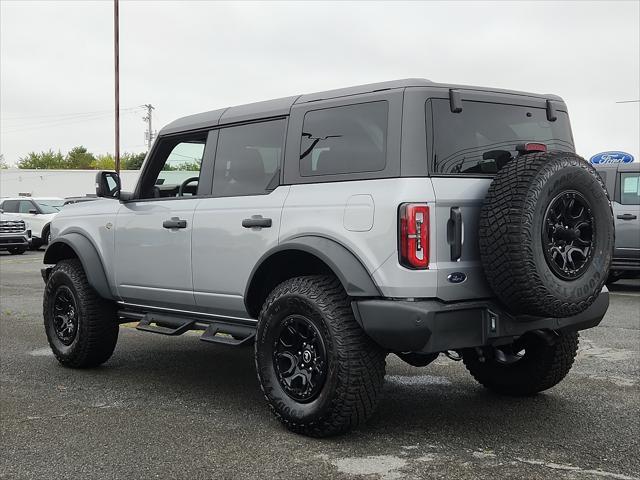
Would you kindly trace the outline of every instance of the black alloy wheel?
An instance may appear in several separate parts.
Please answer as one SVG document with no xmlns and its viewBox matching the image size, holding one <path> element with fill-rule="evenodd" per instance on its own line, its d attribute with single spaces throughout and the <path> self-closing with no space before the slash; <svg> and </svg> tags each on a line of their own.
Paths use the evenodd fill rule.
<svg viewBox="0 0 640 480">
<path fill-rule="evenodd" d="M 543 222 L 542 237 L 544 248 L 545 257 L 549 266 L 558 277 L 567 280 L 572 280 L 581 276 L 588 268 L 593 256 L 593 250 L 592 245 L 595 232 L 595 224 L 590 204 L 583 195 L 575 191 L 565 191 L 556 196 L 548 206 Z"/>
<path fill-rule="evenodd" d="M 328 367 L 328 362 L 325 345 L 321 334 L 316 326 L 305 316 L 293 314 L 287 317 L 281 322 L 274 337 L 273 360 L 277 378 L 284 391 L 293 399 L 302 403 L 310 402 L 317 397 L 324 384 Z"/>
<path fill-rule="evenodd" d="M 76 336 L 78 329 L 78 310 L 76 300 L 70 288 L 66 285 L 62 285 L 56 290 L 52 306 L 53 328 L 57 337 L 63 345 L 68 346 L 72 344 Z"/>
</svg>

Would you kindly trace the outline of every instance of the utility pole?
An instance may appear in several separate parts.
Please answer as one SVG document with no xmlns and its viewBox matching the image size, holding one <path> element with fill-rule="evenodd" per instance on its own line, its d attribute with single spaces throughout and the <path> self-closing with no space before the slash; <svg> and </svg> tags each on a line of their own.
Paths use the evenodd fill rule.
<svg viewBox="0 0 640 480">
<path fill-rule="evenodd" d="M 152 129 L 152 112 L 155 108 L 150 104 L 145 104 L 141 107 L 146 108 L 147 112 L 146 116 L 142 118 L 146 123 L 147 121 L 148 129 L 145 133 L 145 136 L 149 151 L 151 148 L 152 142 L 155 134 Z"/>
<path fill-rule="evenodd" d="M 119 0 L 114 0 L 114 56 L 115 64 L 114 63 L 115 70 L 115 168 L 116 172 L 120 173 L 120 126 L 119 95 Z"/>
</svg>

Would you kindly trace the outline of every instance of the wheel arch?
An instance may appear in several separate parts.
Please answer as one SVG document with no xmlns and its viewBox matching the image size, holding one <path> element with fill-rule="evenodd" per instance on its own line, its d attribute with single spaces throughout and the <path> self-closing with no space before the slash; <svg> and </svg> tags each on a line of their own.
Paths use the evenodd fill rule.
<svg viewBox="0 0 640 480">
<path fill-rule="evenodd" d="M 44 242 L 46 238 L 46 233 L 50 230 L 51 222 L 48 222 L 43 226 L 41 231 L 41 235 L 40 239 Z"/>
<path fill-rule="evenodd" d="M 256 318 L 265 299 L 273 288 L 286 279 L 301 275 L 323 273 L 333 274 L 338 278 L 348 295 L 354 297 L 376 297 L 381 295 L 370 274 L 357 257 L 349 250 L 341 244 L 328 238 L 317 236 L 301 236 L 284 242 L 268 251 L 259 259 L 249 277 L 244 297 L 245 306 L 251 317 Z"/>
<path fill-rule="evenodd" d="M 114 299 L 113 293 L 111 292 L 103 264 L 97 250 L 88 238 L 78 233 L 69 233 L 56 238 L 47 248 L 43 260 L 43 264 L 54 264 L 65 259 L 78 258 L 81 263 L 87 277 L 87 280 L 100 296 L 106 299 Z"/>
</svg>

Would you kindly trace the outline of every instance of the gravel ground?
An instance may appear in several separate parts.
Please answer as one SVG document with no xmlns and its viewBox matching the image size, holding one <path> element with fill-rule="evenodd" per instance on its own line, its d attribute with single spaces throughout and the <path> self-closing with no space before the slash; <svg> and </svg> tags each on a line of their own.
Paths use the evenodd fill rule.
<svg viewBox="0 0 640 480">
<path fill-rule="evenodd" d="M 271 415 L 257 385 L 251 349 L 206 344 L 190 334 L 171 339 L 122 326 L 115 354 L 102 368 L 82 371 L 61 368 L 49 351 L 42 325 L 41 304 L 43 285 L 40 274 L 42 251 L 16 256 L 0 253 L 0 478 L 128 478 L 263 478 L 472 479 L 479 478 L 640 479 L 640 282 L 626 281 L 612 287 L 611 306 L 601 326 L 582 333 L 580 352 L 572 371 L 560 385 L 533 398 L 517 399 L 495 396 L 476 384 L 461 364 L 442 357 L 423 369 L 408 366 L 391 354 L 387 361 L 387 379 L 378 412 L 366 426 L 346 436 L 321 441 L 287 433 Z"/>
</svg>

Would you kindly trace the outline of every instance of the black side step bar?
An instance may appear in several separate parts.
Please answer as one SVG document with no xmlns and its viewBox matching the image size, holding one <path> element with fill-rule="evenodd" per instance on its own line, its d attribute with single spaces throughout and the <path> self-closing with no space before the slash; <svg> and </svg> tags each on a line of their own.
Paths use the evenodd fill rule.
<svg viewBox="0 0 640 480">
<path fill-rule="evenodd" d="M 146 313 L 139 322 L 136 328 L 138 330 L 151 332 L 166 335 L 175 336 L 180 335 L 194 327 L 195 320 L 159 314 L 153 313 Z"/>
<path fill-rule="evenodd" d="M 211 323 L 200 338 L 200 340 L 208 342 L 237 346 L 248 343 L 255 337 L 256 331 L 255 327 L 217 323 Z M 221 333 L 227 335 L 217 335 Z"/>
<path fill-rule="evenodd" d="M 122 323 L 132 320 L 138 320 L 137 330 L 174 336 L 180 335 L 189 330 L 199 330 L 204 331 L 200 339 L 207 342 L 223 344 L 233 346 L 248 344 L 255 336 L 257 328 L 253 325 L 241 325 L 229 322 L 191 317 L 185 317 L 152 312 L 139 312 L 120 310 L 118 313 Z"/>
</svg>

